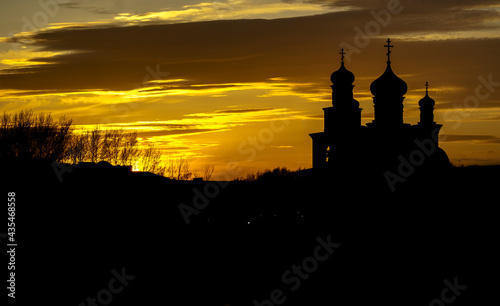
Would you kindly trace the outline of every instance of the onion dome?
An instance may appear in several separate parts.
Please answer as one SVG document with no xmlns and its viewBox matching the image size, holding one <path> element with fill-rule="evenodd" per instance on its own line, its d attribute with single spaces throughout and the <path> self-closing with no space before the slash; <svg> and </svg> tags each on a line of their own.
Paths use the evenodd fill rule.
<svg viewBox="0 0 500 306">
<path fill-rule="evenodd" d="M 390 39 L 388 39 L 388 45 L 385 45 L 388 49 L 387 57 L 388 55 L 387 67 L 384 73 L 377 79 L 371 83 L 370 89 L 371 93 L 375 96 L 402 96 L 406 93 L 408 88 L 406 82 L 401 79 L 392 71 L 390 57 L 390 48 L 393 47 L 390 43 Z"/>
<path fill-rule="evenodd" d="M 420 100 L 419 102 L 419 106 L 422 107 L 434 107 L 435 105 L 435 100 L 429 97 L 428 92 L 428 88 L 429 86 L 427 81 L 426 84 L 426 93 L 425 97 Z"/>
<path fill-rule="evenodd" d="M 383 74 L 377 79 L 371 83 L 370 88 L 371 93 L 375 96 L 389 96 L 387 95 L 396 96 L 402 96 L 406 94 L 408 88 L 406 82 L 401 79 L 395 75 L 390 66 L 390 62 L 388 62 L 387 68 Z"/>
<path fill-rule="evenodd" d="M 340 68 L 337 71 L 333 72 L 330 79 L 333 84 L 344 83 L 350 84 L 354 83 L 355 77 L 353 73 L 345 68 L 343 61 Z"/>
<path fill-rule="evenodd" d="M 338 83 L 350 84 L 354 83 L 355 77 L 353 73 L 345 68 L 344 63 L 344 57 L 345 53 L 343 48 L 342 47 L 340 54 L 342 55 L 341 60 L 341 66 L 337 71 L 333 72 L 330 79 L 333 84 L 340 84 Z"/>
</svg>

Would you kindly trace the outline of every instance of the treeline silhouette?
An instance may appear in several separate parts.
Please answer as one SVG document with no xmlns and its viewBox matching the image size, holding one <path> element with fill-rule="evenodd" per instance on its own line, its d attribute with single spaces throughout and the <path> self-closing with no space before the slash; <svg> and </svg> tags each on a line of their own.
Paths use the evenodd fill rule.
<svg viewBox="0 0 500 306">
<path fill-rule="evenodd" d="M 0 120 L 0 158 L 4 160 L 45 160 L 61 162 L 66 158 L 69 149 L 68 145 L 72 140 L 72 120 L 62 117 L 57 121 L 54 121 L 51 115 L 42 113 L 35 116 L 31 110 L 27 110 L 11 115 L 4 112 Z"/>
<path fill-rule="evenodd" d="M 0 160 L 6 161 L 11 160 L 21 161 L 42 160 L 53 162 L 73 164 L 84 162 L 96 163 L 104 161 L 113 165 L 132 166 L 141 171 L 145 171 L 175 179 L 189 179 L 192 175 L 189 169 L 189 162 L 183 158 L 171 159 L 165 164 L 162 160 L 162 151 L 149 142 L 145 147 L 141 147 L 138 140 L 137 132 L 126 132 L 122 130 L 102 130 L 96 126 L 93 130 L 81 131 L 75 129 L 72 119 L 68 119 L 64 116 L 55 121 L 49 112 L 36 114 L 31 110 L 24 110 L 18 113 L 10 114 L 5 113 L 0 117 Z"/>
<path fill-rule="evenodd" d="M 243 177 L 239 177 L 234 180 L 237 181 L 245 181 L 249 182 L 262 181 L 262 182 L 279 180 L 290 180 L 300 178 L 303 174 L 306 169 L 300 168 L 296 170 L 291 170 L 286 167 L 275 167 L 273 170 L 267 169 L 263 171 L 258 171 L 255 173 L 250 173 Z"/>
<path fill-rule="evenodd" d="M 162 161 L 162 151 L 152 143 L 148 143 L 141 147 L 138 138 L 137 132 L 127 132 L 122 129 L 114 130 L 102 130 L 97 126 L 90 130 L 77 130 L 74 125 L 73 120 L 64 116 L 55 121 L 50 113 L 40 113 L 36 114 L 31 110 L 24 110 L 18 113 L 10 114 L 4 112 L 0 119 L 0 160 L 15 160 L 19 161 L 42 160 L 61 163 L 74 164 L 87 162 L 96 163 L 104 161 L 116 166 L 133 166 L 138 170 L 148 172 L 178 180 L 187 180 L 198 175 L 205 180 L 210 180 L 215 170 L 214 164 L 204 164 L 200 171 L 192 171 L 188 160 L 181 158 L 170 158 L 167 162 Z M 285 167 L 278 167 L 271 170 L 258 171 L 235 179 L 237 181 L 270 181 L 280 179 L 293 179 L 298 177 L 303 169 L 291 170 Z"/>
</svg>

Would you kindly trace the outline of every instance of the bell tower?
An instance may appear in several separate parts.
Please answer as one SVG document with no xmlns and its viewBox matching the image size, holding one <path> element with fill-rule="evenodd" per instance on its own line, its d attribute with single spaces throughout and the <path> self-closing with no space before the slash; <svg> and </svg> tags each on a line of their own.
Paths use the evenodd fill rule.
<svg viewBox="0 0 500 306">
<path fill-rule="evenodd" d="M 324 168 L 336 162 L 342 161 L 343 157 L 350 154 L 351 142 L 356 138 L 352 135 L 358 132 L 361 125 L 361 108 L 359 108 L 359 102 L 353 98 L 353 92 L 355 76 L 352 72 L 346 69 L 344 61 L 345 50 L 342 48 L 340 53 L 341 57 L 340 68 L 330 75 L 332 94 L 332 106 L 323 108 L 324 114 L 324 132 L 310 134 L 313 141 L 313 168 Z"/>
<path fill-rule="evenodd" d="M 345 53 L 343 47 L 340 52 L 341 56 L 341 66 L 337 71 L 333 72 L 330 78 L 332 83 L 331 87 L 332 91 L 332 107 L 323 108 L 325 116 L 325 132 L 341 129 L 342 130 L 348 130 L 361 126 L 361 108 L 359 108 L 359 102 L 353 98 L 353 91 L 354 85 L 352 85 L 355 79 L 355 77 L 353 73 L 345 68 L 344 59 Z"/>
<path fill-rule="evenodd" d="M 371 83 L 370 90 L 373 95 L 374 111 L 374 121 L 365 125 L 361 125 L 361 110 L 359 102 L 353 98 L 354 74 L 346 69 L 344 61 L 344 49 L 340 51 L 341 59 L 340 68 L 331 74 L 332 106 L 324 108 L 324 132 L 309 134 L 313 143 L 313 168 L 321 170 L 328 169 L 328 173 L 336 173 L 343 177 L 358 173 L 387 173 L 387 171 L 398 172 L 404 159 L 414 163 L 413 167 L 421 166 L 424 162 L 432 168 L 449 166 L 449 160 L 446 154 L 438 145 L 438 135 L 442 125 L 434 123 L 434 112 L 435 101 L 429 97 L 428 83 L 426 83 L 426 95 L 419 101 L 420 113 L 420 122 L 414 126 L 403 121 L 403 102 L 408 89 L 407 83 L 394 73 L 391 66 L 391 55 L 393 46 L 389 38 L 386 45 L 387 51 L 387 65 L 383 74 Z M 421 152 L 422 159 L 411 159 Z M 424 152 L 421 148 L 422 143 L 428 144 Z"/>
<path fill-rule="evenodd" d="M 435 122 L 434 121 L 434 117 L 433 110 L 434 112 L 435 101 L 431 98 L 429 97 L 428 93 L 428 89 L 429 85 L 427 81 L 425 85 L 426 89 L 426 94 L 424 98 L 423 98 L 419 101 L 420 117 L 420 122 L 418 122 L 419 127 L 420 126 L 433 126 L 437 123 Z"/>
<path fill-rule="evenodd" d="M 393 71 L 391 67 L 391 62 L 390 58 L 392 45 L 389 38 L 385 46 L 388 49 L 387 56 L 388 57 L 386 70 L 379 78 L 371 83 L 370 90 L 374 97 L 373 98 L 375 113 L 375 118 L 372 124 L 378 127 L 397 127 L 403 125 L 403 100 L 408 88 L 406 82 L 399 78 Z"/>
</svg>

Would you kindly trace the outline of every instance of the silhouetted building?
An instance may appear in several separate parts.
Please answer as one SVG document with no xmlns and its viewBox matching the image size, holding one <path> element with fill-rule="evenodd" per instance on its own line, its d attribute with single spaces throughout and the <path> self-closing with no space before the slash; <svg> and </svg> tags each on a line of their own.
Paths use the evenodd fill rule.
<svg viewBox="0 0 500 306">
<path fill-rule="evenodd" d="M 382 171 L 392 169 L 400 163 L 402 159 L 409 160 L 413 165 L 431 164 L 435 166 L 446 166 L 450 164 L 445 152 L 438 147 L 438 135 L 442 125 L 435 124 L 433 113 L 435 102 L 428 94 L 428 83 L 426 83 L 426 96 L 419 101 L 420 111 L 420 122 L 414 126 L 403 122 L 403 100 L 408 88 L 406 82 L 399 78 L 392 70 L 390 58 L 392 44 L 389 38 L 386 45 L 388 58 L 385 72 L 371 84 L 370 90 L 373 95 L 374 109 L 374 120 L 365 126 L 361 125 L 361 109 L 358 102 L 353 98 L 354 74 L 345 68 L 344 59 L 344 49 L 341 50 L 341 67 L 331 75 L 332 87 L 332 106 L 324 109 L 324 132 L 310 134 L 313 142 L 313 169 L 340 168 L 378 169 Z"/>
</svg>

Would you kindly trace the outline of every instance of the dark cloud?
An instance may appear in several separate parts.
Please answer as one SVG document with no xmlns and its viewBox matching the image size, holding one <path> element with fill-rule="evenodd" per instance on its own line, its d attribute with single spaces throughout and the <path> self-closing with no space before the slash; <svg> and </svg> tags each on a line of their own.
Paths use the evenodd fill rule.
<svg viewBox="0 0 500 306">
<path fill-rule="evenodd" d="M 434 10 L 447 9 L 466 8 L 481 7 L 487 5 L 494 5 L 498 4 L 498 0 L 373 0 L 369 1 L 361 0 L 283 0 L 283 2 L 290 3 L 298 2 L 307 3 L 324 4 L 322 5 L 333 7 L 354 7 L 364 9 L 371 9 L 387 7 L 389 3 L 398 4 L 404 6 L 409 6 L 416 10 L 418 9 L 423 10 L 427 10 L 431 9 Z"/>
<path fill-rule="evenodd" d="M 151 123 L 137 123 L 132 126 L 135 128 L 147 128 L 154 127 L 158 128 L 179 129 L 183 129 L 190 128 L 195 126 L 199 126 L 199 124 L 175 124 L 157 123 L 153 122 Z M 130 127 L 130 125 L 124 124 L 115 124 L 112 126 L 117 127 Z"/>
<path fill-rule="evenodd" d="M 491 117 L 485 118 L 482 120 L 495 121 L 500 121 L 500 116 L 493 116 Z"/>
<path fill-rule="evenodd" d="M 230 88 L 239 87 L 239 85 L 228 84 L 220 85 L 206 85 L 194 84 L 188 85 L 189 81 L 184 81 L 180 82 L 175 82 L 178 84 L 182 84 L 183 83 L 187 85 L 173 85 L 159 86 L 159 88 L 141 90 L 139 91 L 143 93 L 150 92 L 158 92 L 171 90 L 175 89 L 176 90 L 194 90 L 201 91 L 199 90 L 217 89 Z"/>
<path fill-rule="evenodd" d="M 356 26 L 364 31 L 366 23 L 375 20 L 370 11 L 376 4 L 369 6 L 360 1 L 324 1 L 326 5 L 355 5 L 358 10 L 303 17 L 269 20 L 236 20 L 121 27 L 72 28 L 41 32 L 30 38 L 33 45 L 44 51 L 73 51 L 47 59 L 36 59 L 49 64 L 4 70 L 0 76 L 0 87 L 34 93 L 103 90 L 127 90 L 144 87 L 145 81 L 182 79 L 186 81 L 166 85 L 159 82 L 159 88 L 152 91 L 166 91 L 176 89 L 198 90 L 231 87 L 233 83 L 266 82 L 271 78 L 281 77 L 296 85 L 291 87 L 298 93 L 329 93 L 329 75 L 339 67 L 338 49 L 341 42 L 355 46 Z M 462 39 L 435 41 L 394 41 L 393 69 L 408 82 L 410 90 L 422 88 L 426 80 L 438 88 L 461 88 L 461 92 L 443 94 L 433 93 L 438 105 L 448 105 L 464 99 L 478 84 L 477 78 L 499 70 L 500 39 Z M 497 11 L 473 9 L 478 5 L 493 3 L 489 1 L 400 1 L 406 7 L 400 14 L 391 16 L 391 23 L 380 30 L 380 35 L 424 35 L 459 30 L 485 30 L 495 23 L 485 21 L 499 20 Z M 385 52 L 382 38 L 366 38 L 364 46 L 350 56 L 352 60 L 346 67 L 356 74 L 355 91 L 366 97 L 370 82 L 383 72 L 385 64 Z"/>
<path fill-rule="evenodd" d="M 374 117 L 374 113 L 372 112 L 362 112 L 361 118 L 364 119 L 373 119 Z"/>
<path fill-rule="evenodd" d="M 476 141 L 484 143 L 500 143 L 500 137 L 489 135 L 444 135 L 442 140 L 440 141 L 447 142 L 467 142 Z"/>
<path fill-rule="evenodd" d="M 306 117 L 314 119 L 324 119 L 324 114 L 319 114 L 315 115 L 306 115 Z"/>
<path fill-rule="evenodd" d="M 200 133 L 219 131 L 221 129 L 185 129 L 169 130 L 165 129 L 165 130 L 158 131 L 154 131 L 138 132 L 137 135 L 142 138 L 146 138 L 162 136 L 187 134 Z"/>
<path fill-rule="evenodd" d="M 462 99 L 454 102 L 441 103 L 436 106 L 440 108 L 441 109 L 454 109 L 457 113 L 463 112 L 467 112 L 474 109 L 479 108 L 477 109 L 496 108 L 500 108 L 500 102 L 498 101 L 480 101 L 478 98 L 478 102 L 477 105 L 472 102 L 468 103 L 469 99 L 468 98 L 466 102 L 463 101 L 466 99 Z M 500 77 L 497 79 L 500 80 Z M 469 97 L 471 96 L 466 96 Z"/>
<path fill-rule="evenodd" d="M 257 112 L 269 110 L 273 110 L 275 108 L 253 108 L 251 109 L 240 109 L 222 110 L 218 110 L 214 112 L 216 113 L 242 113 Z"/>
</svg>

